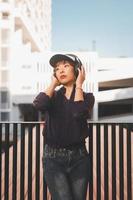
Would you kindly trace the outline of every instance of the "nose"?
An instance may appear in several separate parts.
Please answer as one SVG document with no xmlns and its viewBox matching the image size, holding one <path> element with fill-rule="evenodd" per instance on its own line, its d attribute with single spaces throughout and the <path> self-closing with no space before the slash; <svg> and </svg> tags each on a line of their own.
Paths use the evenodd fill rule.
<svg viewBox="0 0 133 200">
<path fill-rule="evenodd" d="M 60 70 L 60 74 L 64 73 L 64 69 L 62 67 Z"/>
</svg>

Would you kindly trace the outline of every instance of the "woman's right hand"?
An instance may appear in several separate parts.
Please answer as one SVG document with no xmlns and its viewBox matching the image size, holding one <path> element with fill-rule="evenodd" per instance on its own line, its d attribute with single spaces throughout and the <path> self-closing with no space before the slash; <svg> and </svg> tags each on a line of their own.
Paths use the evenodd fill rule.
<svg viewBox="0 0 133 200">
<path fill-rule="evenodd" d="M 57 78 L 53 75 L 52 77 L 51 84 L 55 87 L 59 86 L 60 84 L 60 83 Z"/>
<path fill-rule="evenodd" d="M 54 92 L 55 88 L 60 85 L 60 83 L 57 78 L 53 75 L 51 81 L 50 85 L 45 89 L 44 93 L 50 97 L 52 97 Z"/>
</svg>

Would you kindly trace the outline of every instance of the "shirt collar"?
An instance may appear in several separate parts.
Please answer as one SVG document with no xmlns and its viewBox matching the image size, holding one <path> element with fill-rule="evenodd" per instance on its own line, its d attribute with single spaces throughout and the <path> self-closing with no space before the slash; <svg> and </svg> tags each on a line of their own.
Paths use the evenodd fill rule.
<svg viewBox="0 0 133 200">
<path fill-rule="evenodd" d="M 70 97 L 70 100 L 74 100 L 75 94 L 75 88 L 76 86 L 75 83 Z M 64 95 L 66 91 L 66 88 L 64 86 L 60 88 L 60 91 L 62 95 Z"/>
</svg>

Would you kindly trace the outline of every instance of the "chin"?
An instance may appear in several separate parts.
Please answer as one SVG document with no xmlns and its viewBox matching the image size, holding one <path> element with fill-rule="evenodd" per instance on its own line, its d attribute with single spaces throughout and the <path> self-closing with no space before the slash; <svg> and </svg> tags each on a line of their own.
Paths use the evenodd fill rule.
<svg viewBox="0 0 133 200">
<path fill-rule="evenodd" d="M 65 81 L 61 80 L 60 80 L 60 82 L 63 86 L 64 85 L 68 84 L 68 81 L 63 80 Z"/>
<path fill-rule="evenodd" d="M 75 83 L 75 80 L 59 80 L 59 81 L 62 85 L 66 85 Z"/>
</svg>

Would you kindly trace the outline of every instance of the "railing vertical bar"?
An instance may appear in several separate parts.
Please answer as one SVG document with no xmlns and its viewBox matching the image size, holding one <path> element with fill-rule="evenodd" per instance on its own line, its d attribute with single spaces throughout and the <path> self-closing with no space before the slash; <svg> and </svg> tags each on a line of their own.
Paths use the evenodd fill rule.
<svg viewBox="0 0 133 200">
<path fill-rule="evenodd" d="M 120 183 L 119 185 L 120 193 L 120 200 L 124 200 L 124 176 L 123 172 L 124 174 L 123 165 L 123 127 L 121 123 L 119 126 L 119 154 L 120 164 L 119 169 L 120 167 L 119 172 L 120 181 L 119 179 Z"/>
<path fill-rule="evenodd" d="M 0 124 L 0 198 L 1 200 L 2 190 L 2 179 L 1 181 L 2 177 L 2 124 Z"/>
<path fill-rule="evenodd" d="M 93 124 L 91 124 L 93 123 L 89 124 L 89 132 L 90 130 L 89 135 L 89 148 L 90 162 L 91 163 L 90 166 L 90 175 L 89 190 L 89 200 L 93 200 Z"/>
<path fill-rule="evenodd" d="M 96 136 L 96 140 L 97 154 L 97 200 L 101 200 L 101 171 L 100 173 L 101 169 L 101 161 L 100 163 L 101 159 L 101 152 L 100 148 L 101 150 L 100 145 L 101 147 L 100 142 L 101 144 L 100 135 L 100 125 L 98 122 L 96 130 L 97 131 Z"/>
<path fill-rule="evenodd" d="M 16 192 L 17 182 L 17 133 L 18 129 L 17 129 L 18 127 L 16 122 L 14 125 L 13 123 L 13 173 L 12 178 L 13 182 L 12 193 L 12 199 L 14 200 L 18 199 L 16 197 L 17 190 Z"/>
<path fill-rule="evenodd" d="M 36 200 L 40 199 L 40 124 L 37 124 L 36 127 Z"/>
<path fill-rule="evenodd" d="M 6 123 L 5 126 L 5 189 L 4 187 L 5 191 L 5 200 L 8 200 L 9 196 L 9 128 L 10 124 L 8 123 Z"/>
<path fill-rule="evenodd" d="M 43 200 L 47 200 L 47 185 L 44 177 L 44 173 L 45 173 L 43 168 Z M 43 138 L 43 150 L 44 148 L 44 142 L 45 144 L 44 139 L 44 135 Z"/>
<path fill-rule="evenodd" d="M 107 200 L 108 200 L 109 196 L 108 195 L 108 125 L 106 124 L 104 124 L 104 199 Z"/>
<path fill-rule="evenodd" d="M 116 200 L 116 129 L 115 124 L 112 124 L 112 199 L 115 200 Z"/>
<path fill-rule="evenodd" d="M 21 157 L 20 162 L 21 162 L 20 165 L 20 200 L 24 200 L 24 192 L 25 178 L 25 124 L 22 123 L 21 126 L 21 141 L 20 146 L 21 144 L 20 149 L 21 149 L 20 154 L 20 159 Z"/>
<path fill-rule="evenodd" d="M 33 127 L 31 123 L 30 123 L 28 127 L 28 200 L 32 200 L 32 137 L 33 139 L 32 134 L 32 129 Z"/>
<path fill-rule="evenodd" d="M 127 129 L 127 199 L 132 199 L 132 191 L 131 186 L 132 188 L 132 184 L 131 181 L 132 183 L 131 177 L 132 177 L 131 173 L 132 175 L 131 170 L 131 130 Z"/>
</svg>

